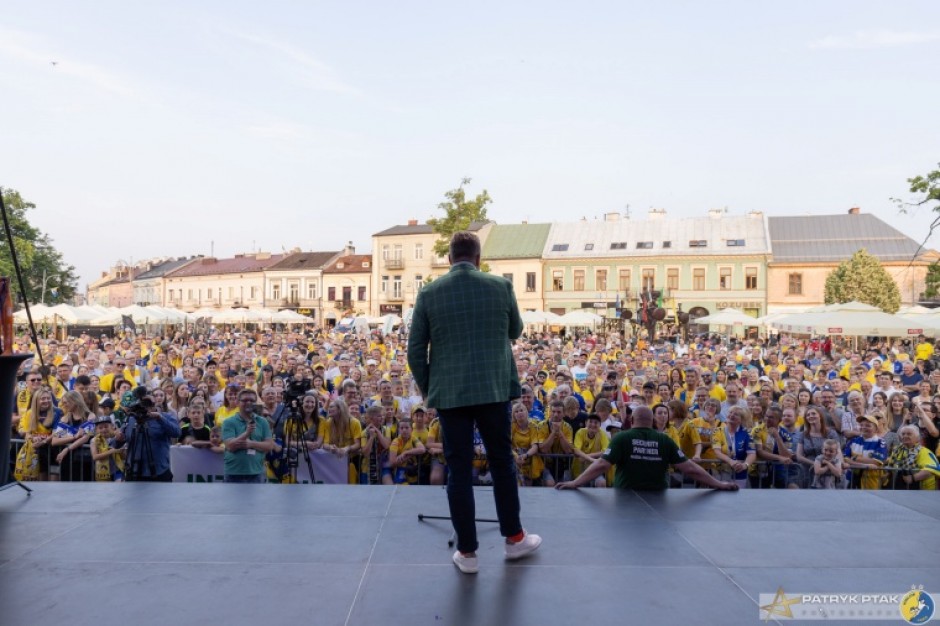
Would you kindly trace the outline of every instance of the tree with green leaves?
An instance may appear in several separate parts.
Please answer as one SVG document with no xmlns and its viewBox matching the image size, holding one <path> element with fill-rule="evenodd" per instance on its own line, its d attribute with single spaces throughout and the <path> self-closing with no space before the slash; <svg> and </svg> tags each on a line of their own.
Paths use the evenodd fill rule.
<svg viewBox="0 0 940 626">
<path fill-rule="evenodd" d="M 940 224 L 940 163 L 937 169 L 929 172 L 924 175 L 920 175 L 906 179 L 909 186 L 909 192 L 917 195 L 909 201 L 892 197 L 892 201 L 896 203 L 902 212 L 906 213 L 910 210 L 926 206 L 938 214 L 930 225 L 921 247 L 928 241 L 933 232 Z"/>
<path fill-rule="evenodd" d="M 925 279 L 925 290 L 921 297 L 930 299 L 935 298 L 940 294 L 940 261 L 936 261 L 927 267 L 927 271 Z"/>
<path fill-rule="evenodd" d="M 895 313 L 900 307 L 900 294 L 898 286 L 889 274 L 882 266 L 879 260 L 862 248 L 841 264 L 827 276 L 825 284 L 825 300 L 827 304 L 855 301 L 863 302 L 877 307 L 888 313 Z"/>
<path fill-rule="evenodd" d="M 471 199 L 467 198 L 465 187 L 471 183 L 471 178 L 463 178 L 458 188 L 445 192 L 445 200 L 437 205 L 444 213 L 444 218 L 432 218 L 426 221 L 439 236 L 434 246 L 434 254 L 439 257 L 446 257 L 449 250 L 450 239 L 454 233 L 468 229 L 471 223 L 477 221 L 487 221 L 487 206 L 493 202 L 486 189 Z"/>
<path fill-rule="evenodd" d="M 18 261 L 23 276 L 28 299 L 30 303 L 37 303 L 41 300 L 44 286 L 43 279 L 45 275 L 45 303 L 52 304 L 70 301 L 76 292 L 77 282 L 74 266 L 65 263 L 61 254 L 53 245 L 49 236 L 30 223 L 27 217 L 27 212 L 35 208 L 35 204 L 24 200 L 18 191 L 4 188 L 1 193 L 7 212 Z M 13 282 L 14 291 L 20 300 L 19 285 L 16 279 L 9 244 L 5 231 L 0 238 L 0 276 L 9 276 Z"/>
</svg>

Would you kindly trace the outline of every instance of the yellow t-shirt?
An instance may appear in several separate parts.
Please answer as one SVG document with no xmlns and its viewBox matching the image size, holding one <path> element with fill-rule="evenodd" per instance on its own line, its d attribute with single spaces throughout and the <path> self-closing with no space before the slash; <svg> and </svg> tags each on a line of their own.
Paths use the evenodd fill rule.
<svg viewBox="0 0 940 626">
<path fill-rule="evenodd" d="M 915 360 L 928 360 L 934 353 L 934 346 L 928 342 L 918 344 L 915 348 Z"/>
<path fill-rule="evenodd" d="M 326 425 L 324 428 L 324 445 L 334 445 L 341 448 L 351 446 L 354 442 L 359 441 L 362 435 L 362 429 L 361 424 L 356 418 L 352 417 L 345 433 L 341 434 L 340 439 L 334 442 L 333 437 L 332 420 L 326 417 L 323 421 Z"/>
<path fill-rule="evenodd" d="M 727 396 L 725 389 L 721 385 L 717 384 L 709 391 L 709 396 L 720 401 L 718 402 L 726 402 Z"/>
<path fill-rule="evenodd" d="M 406 464 L 400 468 L 405 469 L 404 483 L 398 484 L 417 484 L 418 480 L 418 473 L 416 468 L 419 464 L 420 457 L 416 456 L 410 456 L 406 458 Z M 404 452 L 415 448 L 419 438 L 413 435 L 406 442 L 401 435 L 392 440 L 390 446 L 390 451 L 398 455 Z M 399 468 L 393 468 L 394 471 Z"/>
<path fill-rule="evenodd" d="M 224 406 L 220 406 L 215 413 L 214 426 L 220 427 L 228 419 L 237 413 L 238 413 L 238 407 L 227 408 Z"/>
<path fill-rule="evenodd" d="M 703 444 L 710 443 L 710 447 L 703 447 L 701 454 L 701 459 L 716 459 L 715 450 L 720 451 L 727 455 L 728 448 L 723 429 L 717 419 L 713 424 L 709 424 L 704 418 L 696 418 L 691 421 L 690 430 L 690 435 L 694 450 L 694 445 L 701 443 Z"/>
<path fill-rule="evenodd" d="M 551 432 L 551 423 L 547 418 L 545 421 L 538 423 L 536 431 L 537 442 L 541 443 L 547 440 Z M 573 443 L 573 434 L 571 426 L 566 422 L 562 421 L 562 434 L 566 440 Z M 560 442 L 556 439 L 548 453 L 553 454 L 564 454 L 565 452 L 561 446 Z"/>
<path fill-rule="evenodd" d="M 513 419 L 511 427 L 511 437 L 512 447 L 516 455 L 527 452 L 538 439 L 538 421 L 529 419 L 527 423 L 527 427 L 524 432 Z M 522 474 L 525 478 L 532 479 L 538 478 L 541 474 L 543 467 L 542 460 L 536 457 L 528 457 L 520 469 Z"/>
<path fill-rule="evenodd" d="M 598 431 L 592 439 L 585 428 L 581 428 L 575 435 L 574 442 L 574 448 L 587 454 L 591 454 L 604 451 L 609 446 L 609 439 L 606 433 L 602 431 Z M 572 474 L 575 478 L 587 469 L 588 464 L 580 458 L 574 458 Z"/>
</svg>

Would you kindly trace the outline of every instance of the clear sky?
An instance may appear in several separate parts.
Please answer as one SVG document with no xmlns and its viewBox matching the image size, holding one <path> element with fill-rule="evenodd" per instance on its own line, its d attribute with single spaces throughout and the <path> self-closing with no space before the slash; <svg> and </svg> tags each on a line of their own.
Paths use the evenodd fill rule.
<svg viewBox="0 0 940 626">
<path fill-rule="evenodd" d="M 577 220 L 627 208 L 639 219 L 652 207 L 664 207 L 670 216 L 700 216 L 718 206 L 739 214 L 758 209 L 773 215 L 842 213 L 854 205 L 879 216 L 919 241 L 934 216 L 925 210 L 902 216 L 888 198 L 907 195 L 906 178 L 935 169 L 940 161 L 939 2 L 861 2 L 780 3 L 734 2 L 442 2 L 70 1 L 7 0 L 0 11 L 0 183 L 39 205 L 32 217 L 78 270 L 82 287 L 115 261 L 200 253 L 227 256 L 255 249 L 339 250 L 350 239 L 361 254 L 371 250 L 371 234 L 397 224 L 434 215 L 445 191 L 472 177 L 471 193 L 486 188 L 494 199 L 489 216 L 499 223 Z"/>
</svg>

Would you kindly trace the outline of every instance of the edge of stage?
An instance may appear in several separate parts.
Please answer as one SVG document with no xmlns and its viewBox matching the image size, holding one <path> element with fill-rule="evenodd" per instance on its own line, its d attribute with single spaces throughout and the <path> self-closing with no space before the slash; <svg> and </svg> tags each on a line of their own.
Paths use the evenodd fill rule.
<svg viewBox="0 0 940 626">
<path fill-rule="evenodd" d="M 0 493 L 0 615 L 4 624 L 60 624 L 66 626 L 117 624 L 269 623 L 358 624 L 571 624 L 575 623 L 756 624 L 760 617 L 758 594 L 783 590 L 795 593 L 902 593 L 919 584 L 931 592 L 940 586 L 940 499 L 934 493 L 902 492 L 743 490 L 735 494 L 688 489 L 649 494 L 609 489 L 566 492 L 537 488 L 520 489 L 524 525 L 544 538 L 542 548 L 528 559 L 506 563 L 496 523 L 478 523 L 480 572 L 474 576 L 460 574 L 451 562 L 449 521 L 416 519 L 418 514 L 447 515 L 446 495 L 440 487 L 274 486 L 214 484 L 124 484 L 32 483 L 32 497 L 16 487 Z M 477 518 L 495 518 L 491 489 L 477 488 Z"/>
</svg>

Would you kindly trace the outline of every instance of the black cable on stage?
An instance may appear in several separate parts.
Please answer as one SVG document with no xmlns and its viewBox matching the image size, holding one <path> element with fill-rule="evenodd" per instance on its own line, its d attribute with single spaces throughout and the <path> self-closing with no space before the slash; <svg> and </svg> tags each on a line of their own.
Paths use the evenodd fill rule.
<svg viewBox="0 0 940 626">
<path fill-rule="evenodd" d="M 7 210 L 2 195 L 3 189 L 0 187 L 0 214 L 2 214 L 2 218 L 13 265 L 25 307 L 31 337 L 33 342 L 36 347 L 36 354 L 42 367 L 45 368 L 43 356 L 33 322 L 26 290 L 16 252 L 13 236 L 9 222 Z"/>
</svg>

